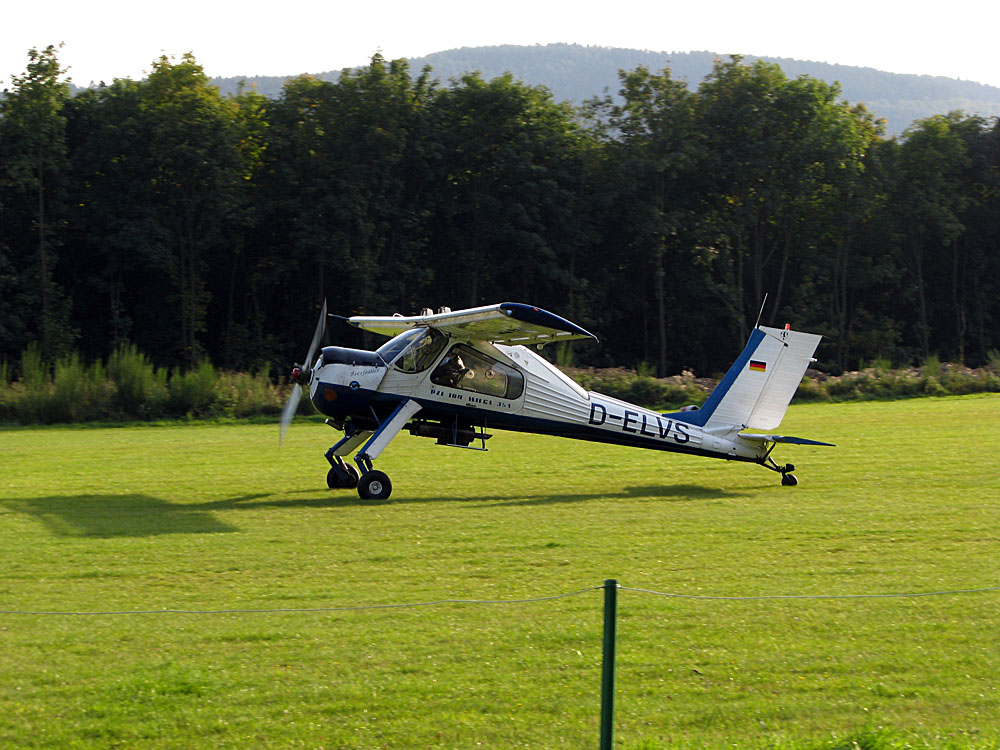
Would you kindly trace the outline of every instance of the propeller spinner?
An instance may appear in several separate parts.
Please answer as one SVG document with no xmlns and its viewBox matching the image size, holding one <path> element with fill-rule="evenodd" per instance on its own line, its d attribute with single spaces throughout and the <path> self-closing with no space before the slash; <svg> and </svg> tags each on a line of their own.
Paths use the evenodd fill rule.
<svg viewBox="0 0 1000 750">
<path fill-rule="evenodd" d="M 317 348 L 324 334 L 327 316 L 327 306 L 326 299 L 324 299 L 315 331 L 303 364 L 296 363 L 291 373 L 290 377 L 294 384 L 291 394 L 283 409 L 281 418 L 279 443 L 283 442 L 287 430 L 297 410 L 301 397 L 303 384 L 307 386 L 311 383 L 312 375 L 311 365 Z"/>
</svg>

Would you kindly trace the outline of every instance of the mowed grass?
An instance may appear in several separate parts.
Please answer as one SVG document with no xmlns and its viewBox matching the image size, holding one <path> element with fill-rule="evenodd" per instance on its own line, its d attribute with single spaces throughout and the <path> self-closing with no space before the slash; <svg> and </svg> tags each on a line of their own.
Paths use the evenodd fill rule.
<svg viewBox="0 0 1000 750">
<path fill-rule="evenodd" d="M 935 592 L 1000 586 L 1000 395 L 892 402 L 792 406 L 781 431 L 837 443 L 837 448 L 778 447 L 776 459 L 798 464 L 799 487 L 780 487 L 779 477 L 756 466 L 535 436 L 497 433 L 485 453 L 448 449 L 403 434 L 376 463 L 395 481 L 391 499 L 377 504 L 325 486 L 325 451 L 337 434 L 318 423 L 296 422 L 279 452 L 276 425 L 5 429 L 0 436 L 0 747 L 596 748 L 599 734 L 603 581 L 619 580 L 616 748 L 827 747 L 835 736 L 888 731 L 913 746 L 996 747 L 1000 733 L 1000 591 L 906 598 L 825 598 L 734 600 L 665 598 L 633 588 L 700 596 L 845 595 Z M 165 610 L 295 610 L 469 600 L 527 599 L 578 592 L 563 599 L 507 604 L 444 603 L 428 606 L 321 611 L 56 615 L 11 612 L 153 612 Z"/>
</svg>

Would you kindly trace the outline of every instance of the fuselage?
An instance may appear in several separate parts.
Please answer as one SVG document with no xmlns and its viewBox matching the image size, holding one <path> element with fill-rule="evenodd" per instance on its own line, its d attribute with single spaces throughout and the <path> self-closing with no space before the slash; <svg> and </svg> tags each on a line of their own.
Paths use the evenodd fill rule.
<svg viewBox="0 0 1000 750">
<path fill-rule="evenodd" d="M 766 449 L 761 443 L 738 437 L 739 425 L 722 428 L 702 427 L 689 411 L 664 414 L 592 391 L 587 391 L 539 355 L 524 346 L 493 345 L 482 341 L 467 341 L 418 328 L 394 338 L 376 352 L 327 347 L 314 366 L 309 395 L 316 408 L 339 427 L 372 430 L 389 417 L 400 403 L 410 399 L 421 406 L 413 420 L 446 428 L 520 431 L 736 460 L 760 461 Z"/>
</svg>

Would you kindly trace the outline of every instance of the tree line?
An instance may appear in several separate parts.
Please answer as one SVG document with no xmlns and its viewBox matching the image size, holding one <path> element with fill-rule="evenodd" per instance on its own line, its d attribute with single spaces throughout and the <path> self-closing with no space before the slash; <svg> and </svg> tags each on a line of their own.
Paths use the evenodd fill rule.
<svg viewBox="0 0 1000 750">
<path fill-rule="evenodd" d="M 595 97 L 579 108 L 555 102 L 546 88 L 469 72 L 445 85 L 380 56 L 330 83 L 306 76 L 289 79 L 276 99 L 246 89 L 223 97 L 190 53 L 179 60 L 160 57 L 145 80 L 122 79 L 72 95 L 54 47 L 30 51 L 27 67 L 0 101 L 0 358 L 9 374 L 33 341 L 49 362 L 75 351 L 95 361 L 128 344 L 162 367 L 190 368 L 207 359 L 226 369 L 281 372 L 304 355 L 323 296 L 337 315 L 411 313 L 421 309 L 522 300 L 554 311 L 594 331 L 602 341 L 554 353 L 564 364 L 646 366 L 664 375 L 686 369 L 709 375 L 725 368 L 752 328 L 766 294 L 763 321 L 823 333 L 820 366 L 835 372 L 877 360 L 904 364 L 934 357 L 975 365 L 988 361 L 1000 340 L 1000 125 L 955 111 L 918 121 L 900 138 L 889 138 L 865 106 L 841 100 L 839 87 L 804 75 L 790 80 L 774 63 L 719 60 L 695 92 L 665 69 L 621 71 L 619 97 Z M 331 323 L 328 338 L 344 345 L 373 346 L 361 332 Z"/>
</svg>

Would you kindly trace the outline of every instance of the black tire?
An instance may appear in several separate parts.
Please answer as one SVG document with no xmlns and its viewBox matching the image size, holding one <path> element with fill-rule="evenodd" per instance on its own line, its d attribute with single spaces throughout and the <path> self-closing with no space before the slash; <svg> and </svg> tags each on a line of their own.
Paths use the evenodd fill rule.
<svg viewBox="0 0 1000 750">
<path fill-rule="evenodd" d="M 358 491 L 360 498 L 368 500 L 382 500 L 386 499 L 390 496 L 392 487 L 391 483 L 387 475 L 379 471 L 370 471 L 360 478 L 358 485 Z"/>
<path fill-rule="evenodd" d="M 338 469 L 333 467 L 328 471 L 327 481 L 329 489 L 354 488 L 358 486 L 359 474 L 356 468 L 346 463 L 343 471 L 346 471 L 347 477 L 342 476 L 343 472 L 338 472 Z"/>
<path fill-rule="evenodd" d="M 797 478 L 793 474 L 787 473 L 782 476 L 782 482 L 781 482 L 783 486 L 797 486 L 798 482 Z"/>
</svg>

